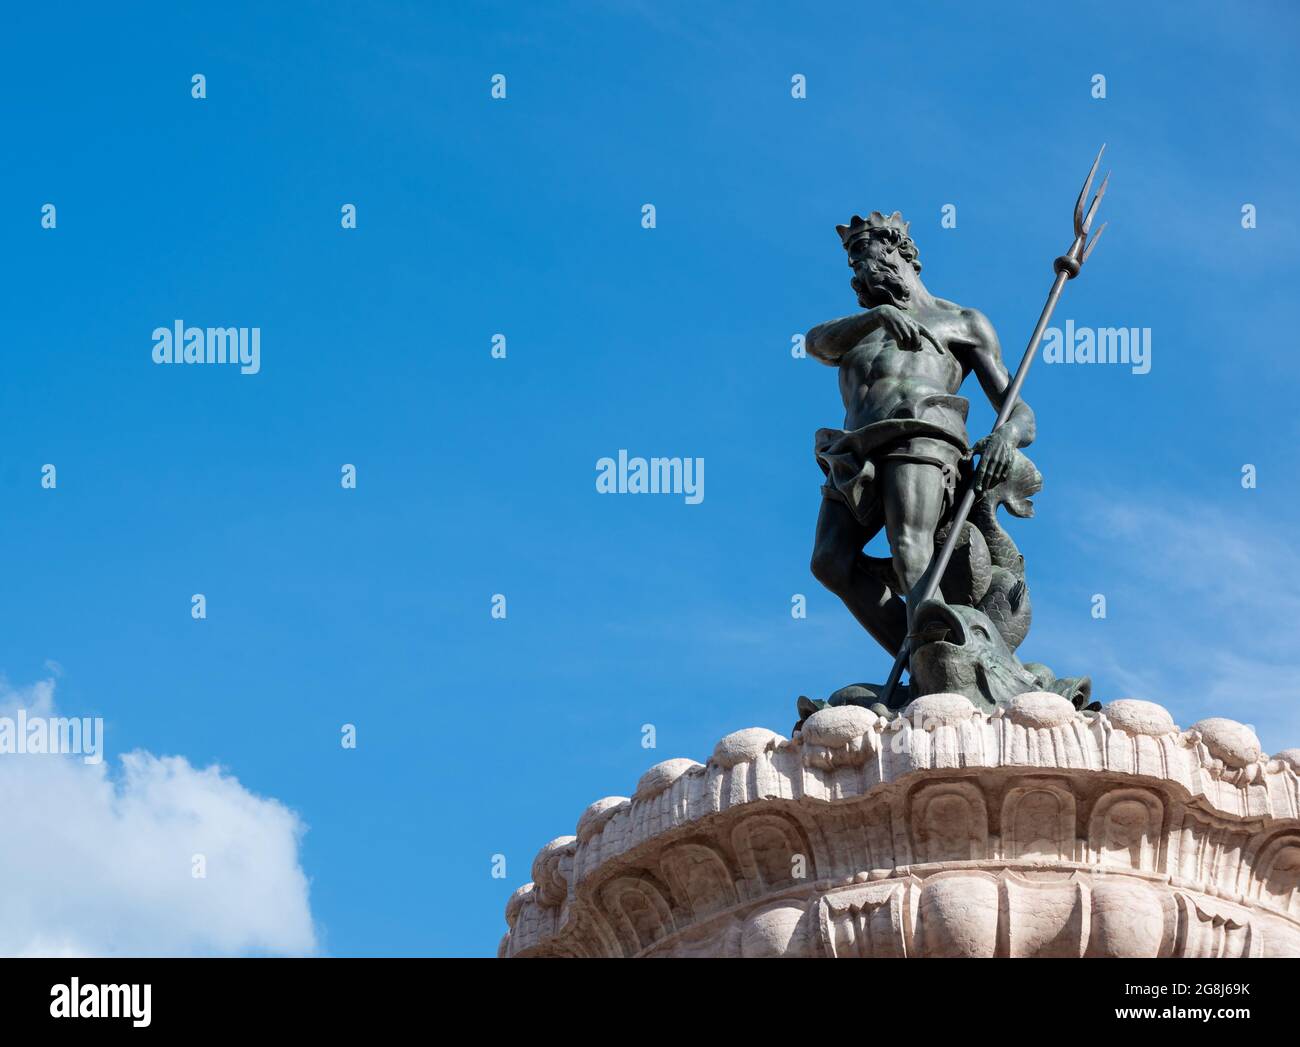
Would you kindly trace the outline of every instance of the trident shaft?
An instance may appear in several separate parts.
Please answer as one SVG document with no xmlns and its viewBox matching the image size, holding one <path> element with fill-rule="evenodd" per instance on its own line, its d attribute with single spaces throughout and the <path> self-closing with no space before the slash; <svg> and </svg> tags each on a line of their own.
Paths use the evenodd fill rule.
<svg viewBox="0 0 1300 1047">
<path fill-rule="evenodd" d="M 1089 241 L 1088 233 L 1109 181 L 1108 172 L 1085 214 L 1084 205 L 1105 149 L 1104 144 L 1096 157 L 1077 200 L 1074 215 L 1074 238 L 1067 252 L 1054 260 L 1055 278 L 1018 369 L 1005 392 L 994 427 L 994 432 L 1007 421 L 1019 400 L 1021 391 L 1042 337 L 1067 281 L 1077 277 L 1107 225 L 1103 223 Z M 973 474 L 954 515 L 946 540 L 927 570 L 924 587 L 917 604 L 933 597 L 938 590 L 978 493 Z M 900 648 L 879 700 L 889 708 L 904 668 L 909 662 L 912 638 L 909 634 Z"/>
</svg>

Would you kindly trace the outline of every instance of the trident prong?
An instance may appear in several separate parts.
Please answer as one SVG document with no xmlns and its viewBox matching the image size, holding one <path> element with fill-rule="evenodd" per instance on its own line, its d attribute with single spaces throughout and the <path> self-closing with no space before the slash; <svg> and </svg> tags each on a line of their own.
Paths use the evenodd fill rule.
<svg viewBox="0 0 1300 1047">
<path fill-rule="evenodd" d="M 1104 143 L 1094 160 L 1076 203 L 1074 215 L 1075 238 L 1069 250 L 1058 262 L 1067 273 L 1067 279 L 1077 275 L 1078 269 L 1089 256 L 1105 227 L 1105 222 L 1089 241 L 1088 233 L 1109 183 L 1110 171 L 1105 175 L 1099 189 L 1084 213 L 1084 206 L 1106 147 Z"/>
<path fill-rule="evenodd" d="M 1083 220 L 1082 227 L 1082 232 L 1087 233 L 1091 226 L 1093 218 L 1108 186 L 1109 176 L 1109 171 L 1104 179 Z"/>
<path fill-rule="evenodd" d="M 1080 259 L 1080 265 L 1086 262 L 1108 224 L 1109 223 L 1103 223 L 1089 241 Z"/>
<path fill-rule="evenodd" d="M 1074 224 L 1076 236 L 1084 236 L 1088 229 L 1084 216 L 1084 204 L 1106 147 L 1104 143 L 1094 160 L 1077 200 L 1074 215 Z M 1089 208 L 1089 217 L 1093 209 Z M 1097 202 L 1094 200 L 1093 208 Z"/>
</svg>

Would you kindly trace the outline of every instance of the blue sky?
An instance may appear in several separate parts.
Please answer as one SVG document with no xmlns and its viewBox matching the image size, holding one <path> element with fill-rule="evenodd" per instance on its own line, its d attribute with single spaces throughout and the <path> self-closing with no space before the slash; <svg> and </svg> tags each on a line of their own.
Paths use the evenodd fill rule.
<svg viewBox="0 0 1300 1047">
<path fill-rule="evenodd" d="M 1098 144 L 1108 142 L 1107 236 L 1057 313 L 1079 325 L 1151 328 L 1152 367 L 1039 365 L 1026 388 L 1040 427 L 1031 455 L 1046 477 L 1036 519 L 1011 525 L 1026 557 L 1037 617 L 1021 656 L 1094 677 L 1097 698 L 1140 697 L 1166 704 L 1180 724 L 1224 714 L 1255 724 L 1267 751 L 1300 744 L 1295 392 L 1297 14 L 1287 4 L 1075 5 L 1011 4 L 825 5 L 316 3 L 33 7 L 11 15 L 0 72 L 8 105 L 0 261 L 10 303 L 0 407 L 0 562 L 6 582 L 0 670 L 16 690 L 52 680 L 60 711 L 105 719 L 111 758 L 136 749 L 223 768 L 247 790 L 297 812 L 318 951 L 339 955 L 491 955 L 504 929 L 503 907 L 539 849 L 602 795 L 628 795 L 648 764 L 674 756 L 705 758 L 720 735 L 749 724 L 789 730 L 796 697 L 886 675 L 886 658 L 807 572 L 821 477 L 811 453 L 813 431 L 842 421 L 834 371 L 790 354 L 791 335 L 855 308 L 834 224 L 875 207 L 910 218 L 931 291 L 986 312 L 1017 360 L 1070 234 L 1072 200 Z M 261 372 L 153 365 L 151 330 L 175 322 L 261 327 Z M 705 458 L 705 501 L 596 494 L 595 460 L 619 452 Z M 972 386 L 972 433 L 994 416 Z M 340 488 L 341 464 L 358 466 L 357 490 Z M 339 746 L 341 724 L 357 724 L 357 749 Z M 508 619 L 490 618 L 492 594 L 507 595 Z M 207 596 L 208 619 L 191 619 L 191 594 Z M 41 229 L 42 204 L 57 205 L 57 229 Z M 58 489 L 41 489 L 43 464 L 57 465 Z M 807 620 L 790 617 L 794 593 L 808 596 Z M 358 228 L 339 227 L 344 203 L 357 205 Z M 207 99 L 190 98 L 192 74 L 207 77 Z M 507 359 L 489 355 L 493 334 L 507 335 Z M 657 750 L 642 749 L 642 724 L 656 725 Z M 495 73 L 507 76 L 506 100 L 489 97 Z M 792 75 L 807 76 L 807 99 L 791 98 Z M 957 228 L 939 227 L 944 204 L 957 206 Z M 1091 617 L 1094 593 L 1107 595 L 1107 619 Z"/>
</svg>

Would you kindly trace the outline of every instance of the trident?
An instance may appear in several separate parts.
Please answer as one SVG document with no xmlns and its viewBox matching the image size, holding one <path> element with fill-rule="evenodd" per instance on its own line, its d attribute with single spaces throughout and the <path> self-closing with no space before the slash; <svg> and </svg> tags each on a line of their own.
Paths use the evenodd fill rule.
<svg viewBox="0 0 1300 1047">
<path fill-rule="evenodd" d="M 1103 144 L 1093 163 L 1076 203 L 1074 214 L 1074 239 L 1066 253 L 1054 260 L 1055 278 L 1016 374 L 1006 390 L 994 427 L 994 432 L 1005 423 L 1016 405 L 1043 333 L 1066 283 L 1078 275 L 1105 229 L 1106 223 L 1102 224 L 1089 241 L 1088 234 L 1092 221 L 1108 185 L 1108 172 L 1085 214 L 1084 205 L 1105 148 Z M 978 493 L 973 475 L 956 510 L 945 543 L 927 570 L 925 586 L 917 604 L 933 597 L 938 589 Z M 909 634 L 903 641 L 879 699 L 888 709 L 910 654 L 912 638 Z"/>
</svg>

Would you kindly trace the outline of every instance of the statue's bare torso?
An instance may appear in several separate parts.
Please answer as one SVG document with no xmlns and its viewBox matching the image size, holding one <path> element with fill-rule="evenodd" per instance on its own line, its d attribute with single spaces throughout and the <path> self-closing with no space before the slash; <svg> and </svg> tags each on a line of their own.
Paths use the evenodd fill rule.
<svg viewBox="0 0 1300 1047">
<path fill-rule="evenodd" d="M 916 409 L 930 396 L 957 393 L 967 370 L 949 346 L 955 346 L 959 353 L 969 339 L 963 309 L 951 303 L 936 299 L 934 307 L 915 310 L 916 320 L 936 336 L 942 350 L 925 341 L 920 350 L 904 349 L 882 326 L 872 330 L 839 359 L 839 385 L 845 409 L 845 429 L 855 429 L 895 416 L 901 409 Z"/>
<path fill-rule="evenodd" d="M 845 416 L 844 429 L 817 432 L 817 458 L 827 476 L 812 563 L 813 574 L 842 599 L 854 615 L 887 650 L 896 651 L 908 631 L 912 600 L 903 598 L 919 590 L 933 555 L 934 536 L 952 499 L 958 465 L 971 449 L 981 453 L 975 483 L 995 483 L 1006 476 L 1013 451 L 1034 439 L 1033 413 L 1020 402 L 1002 427 L 972 449 L 965 428 L 967 401 L 958 395 L 965 376 L 973 373 L 996 409 L 1010 381 L 992 324 L 979 312 L 933 296 L 920 281 L 917 254 L 899 214 L 887 218 L 877 212 L 839 228 L 854 276 L 852 284 L 865 311 L 817 325 L 806 335 L 808 354 L 837 369 Z M 883 526 L 888 537 L 895 578 L 887 585 L 864 570 L 861 549 Z"/>
</svg>

